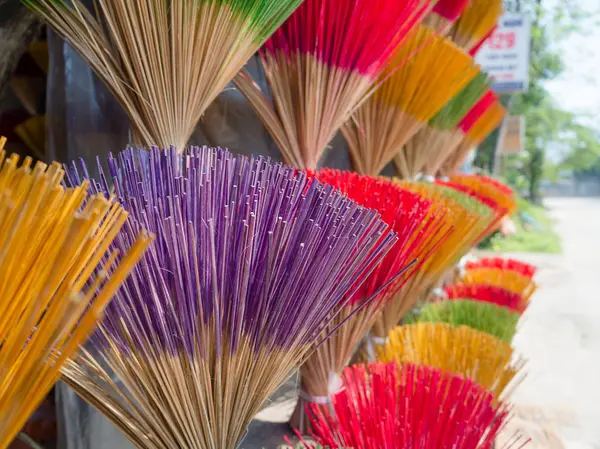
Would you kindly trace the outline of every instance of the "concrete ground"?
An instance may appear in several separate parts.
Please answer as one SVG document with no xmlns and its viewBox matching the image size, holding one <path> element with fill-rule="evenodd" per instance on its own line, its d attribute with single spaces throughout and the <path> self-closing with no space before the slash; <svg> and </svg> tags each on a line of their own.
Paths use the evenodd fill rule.
<svg viewBox="0 0 600 449">
<path fill-rule="evenodd" d="M 529 360 L 526 380 L 514 394 L 515 410 L 518 416 L 505 434 L 511 434 L 516 427 L 527 433 L 536 441 L 529 447 L 579 449 L 600 448 L 600 199 L 563 198 L 549 199 L 546 203 L 556 221 L 556 229 L 562 239 L 563 255 L 527 254 L 512 255 L 539 266 L 538 280 L 539 289 L 534 296 L 515 341 L 516 349 Z M 294 406 L 294 379 L 292 378 L 272 399 L 270 403 L 252 424 L 242 446 L 246 449 L 274 449 L 283 442 L 282 436 L 289 431 L 285 423 Z M 548 437 L 543 435 L 541 423 L 556 431 L 561 442 L 551 444 Z"/>
</svg>

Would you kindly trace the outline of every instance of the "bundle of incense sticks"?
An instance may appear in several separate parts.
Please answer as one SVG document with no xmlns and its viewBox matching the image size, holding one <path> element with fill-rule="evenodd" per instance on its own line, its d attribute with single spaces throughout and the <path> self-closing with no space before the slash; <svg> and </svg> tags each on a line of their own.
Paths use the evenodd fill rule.
<svg viewBox="0 0 600 449">
<path fill-rule="evenodd" d="M 226 150 L 194 147 L 179 153 L 177 149 L 143 151 L 131 148 L 108 160 L 109 172 L 91 184 L 94 190 L 107 194 L 113 189 L 131 216 L 117 240 L 117 247 L 127 248 L 136 229 L 144 226 L 156 233 L 157 239 L 107 310 L 106 317 L 92 338 L 93 349 L 69 364 L 64 371 L 65 381 L 106 416 L 139 448 L 184 448 L 229 449 L 238 446 L 248 424 L 272 392 L 289 376 L 290 369 L 301 363 L 323 339 L 323 333 L 359 287 L 398 239 L 376 212 L 356 204 L 338 191 L 293 168 L 272 164 L 262 158 L 234 157 Z M 82 182 L 75 166 L 68 177 L 73 185 Z"/>
<path fill-rule="evenodd" d="M 444 34 L 448 31 L 453 22 L 455 22 L 467 6 L 470 0 L 438 0 L 430 14 L 426 18 L 424 23 L 433 29 L 438 33 Z"/>
<path fill-rule="evenodd" d="M 474 77 L 479 71 L 472 58 L 446 38 L 436 35 L 433 30 L 425 26 L 419 26 L 396 53 L 393 60 L 380 78 L 385 81 L 363 104 L 342 127 L 341 131 L 347 142 L 354 169 L 360 173 L 372 175 L 378 175 L 394 156 L 400 152 L 407 141 L 426 125 L 429 120 Z"/>
<path fill-rule="evenodd" d="M 484 282 L 478 283 L 467 283 L 459 282 L 454 284 L 449 285 L 444 288 L 444 296 L 448 299 L 455 299 L 470 298 L 508 308 L 521 314 L 525 311 L 527 304 L 524 304 L 521 294 L 507 289 Z M 484 280 L 482 275 L 482 281 Z"/>
<path fill-rule="evenodd" d="M 471 151 L 478 145 L 492 132 L 501 125 L 507 111 L 501 104 L 496 94 L 489 90 L 460 122 L 459 127 L 463 136 L 461 141 L 443 162 L 438 175 L 449 177 L 455 175 L 466 161 Z"/>
<path fill-rule="evenodd" d="M 444 217 L 444 223 L 447 228 L 455 231 L 450 234 L 431 255 L 428 260 L 422 263 L 418 271 L 406 283 L 400 291 L 384 304 L 372 328 L 373 340 L 375 344 L 384 344 L 389 333 L 400 321 L 403 317 L 421 298 L 429 296 L 429 290 L 433 289 L 442 275 L 460 259 L 465 253 L 471 249 L 474 243 L 496 218 L 492 209 L 475 199 L 453 189 L 429 183 L 422 183 L 400 182 L 402 186 L 441 206 L 445 212 Z"/>
<path fill-rule="evenodd" d="M 446 323 L 437 322 L 435 323 L 421 322 L 396 327 L 389 335 L 389 342 L 384 346 L 377 348 L 381 361 L 397 361 L 429 366 L 469 378 L 494 394 L 496 398 L 509 398 L 514 388 L 524 379 L 520 372 L 524 365 L 524 361 L 516 355 L 509 344 L 484 332 L 465 326 L 456 327 Z"/>
<path fill-rule="evenodd" d="M 462 183 L 457 183 L 452 180 L 448 181 L 443 181 L 439 179 L 435 181 L 436 184 L 450 188 L 460 192 L 473 198 L 489 207 L 492 211 L 494 218 L 484 230 L 476 241 L 473 246 L 477 244 L 486 237 L 497 230 L 500 225 L 503 218 L 508 215 L 509 211 L 508 202 L 501 198 L 493 197 L 489 194 L 488 189 L 476 189 L 473 185 Z M 499 193 L 495 191 L 492 193 L 496 194 Z"/>
<path fill-rule="evenodd" d="M 448 155 L 452 153 L 461 140 L 461 133 L 457 128 L 459 123 L 489 88 L 490 78 L 485 74 L 480 72 L 431 119 L 428 124 L 412 137 L 407 143 L 403 151 L 398 154 L 394 160 L 401 176 L 406 179 L 415 179 L 419 174 L 435 175 Z"/>
<path fill-rule="evenodd" d="M 475 382 L 466 378 L 426 366 L 381 362 L 368 365 L 358 365 L 347 368 L 344 373 L 344 390 L 332 397 L 333 412 L 318 404 L 310 405 L 310 417 L 313 430 L 312 435 L 317 442 L 328 448 L 396 449 L 416 447 L 430 449 L 458 447 L 466 449 L 491 448 L 497 435 L 509 419 L 509 408 Z M 300 444 L 306 449 L 315 447 L 305 441 Z"/>
<path fill-rule="evenodd" d="M 290 18 L 266 43 L 260 53 L 262 63 L 272 99 L 272 104 L 247 72 L 242 71 L 235 81 L 237 86 L 254 108 L 281 152 L 285 162 L 300 168 L 315 169 L 334 135 L 372 91 L 379 77 L 386 68 L 396 50 L 431 10 L 433 3 L 428 0 L 306 0 Z"/>
<path fill-rule="evenodd" d="M 291 420 L 292 426 L 304 431 L 308 421 L 304 417 L 306 403 L 327 401 L 328 396 L 340 388 L 339 376 L 352 357 L 358 344 L 371 327 L 378 311 L 391 298 L 395 296 L 402 285 L 409 278 L 419 272 L 451 234 L 443 221 L 446 212 L 427 198 L 388 180 L 335 170 L 326 169 L 316 174 L 317 179 L 339 189 L 351 199 L 363 206 L 377 210 L 385 222 L 397 233 L 398 241 L 359 289 L 343 301 L 344 305 L 323 330 L 323 338 L 331 336 L 321 344 L 300 368 L 300 399 Z M 418 261 L 403 277 L 393 279 L 414 260 Z M 366 300 L 375 296 L 374 300 L 365 304 Z"/>
<path fill-rule="evenodd" d="M 453 326 L 466 326 L 489 334 L 507 343 L 511 343 L 516 333 L 520 314 L 517 310 L 502 305 L 504 298 L 500 297 L 494 298 L 494 302 L 483 300 L 476 296 L 478 292 L 471 296 L 472 289 L 464 291 L 464 295 L 455 298 L 439 299 L 426 303 L 419 311 L 414 322 L 429 322 L 434 323 L 438 322 L 447 323 Z M 517 294 L 517 307 L 520 307 L 520 298 Z M 479 286 L 479 289 L 486 289 L 486 286 Z M 496 291 L 503 289 L 496 289 L 493 293 L 503 293 Z"/>
<path fill-rule="evenodd" d="M 134 143 L 144 145 L 178 145 L 181 149 L 186 144 L 201 116 L 209 105 L 264 42 L 295 9 L 303 0 L 271 0 L 266 5 L 264 0 L 143 0 L 112 0 L 94 1 L 93 9 L 88 9 L 81 0 L 67 2 L 60 0 L 23 0 L 25 4 L 38 13 L 81 55 L 120 103 L 130 118 Z"/>
<path fill-rule="evenodd" d="M 526 307 L 532 295 L 538 287 L 532 277 L 522 274 L 518 271 L 499 267 L 483 267 L 467 267 L 462 277 L 462 281 L 468 284 L 485 284 L 498 287 L 509 291 L 520 296 L 524 307 Z"/>
<path fill-rule="evenodd" d="M 491 34 L 495 28 L 498 20 L 503 12 L 503 4 L 502 0 L 471 0 L 460 16 L 454 23 L 450 30 L 449 35 L 455 43 L 467 51 L 478 49 L 481 45 Z"/>
<path fill-rule="evenodd" d="M 17 154 L 7 157 L 3 149 L 5 140 L 0 138 L 0 243 L 0 417 L 0 448 L 7 448 L 28 419 L 60 377 L 60 369 L 92 332 L 112 296 L 139 259 L 150 242 L 150 236 L 144 232 L 132 234 L 130 248 L 127 252 L 109 251 L 109 246 L 125 222 L 127 214 L 115 200 L 98 195 L 86 196 L 86 185 L 66 190 L 61 184 L 64 174 L 59 164 L 48 165 L 38 162 L 32 166 L 32 160 L 26 157 L 20 166 Z"/>
<path fill-rule="evenodd" d="M 537 268 L 533 265 L 520 260 L 503 257 L 484 257 L 476 260 L 467 261 L 465 264 L 465 270 L 472 270 L 480 268 L 497 268 L 516 272 L 526 277 L 532 278 L 536 275 Z"/>
<path fill-rule="evenodd" d="M 474 175 L 460 174 L 451 177 L 450 180 L 453 184 L 467 187 L 477 194 L 482 199 L 488 199 L 498 204 L 501 208 L 505 209 L 507 215 L 512 215 L 517 209 L 517 205 L 513 190 L 508 186 L 493 178 L 481 175 Z"/>
</svg>

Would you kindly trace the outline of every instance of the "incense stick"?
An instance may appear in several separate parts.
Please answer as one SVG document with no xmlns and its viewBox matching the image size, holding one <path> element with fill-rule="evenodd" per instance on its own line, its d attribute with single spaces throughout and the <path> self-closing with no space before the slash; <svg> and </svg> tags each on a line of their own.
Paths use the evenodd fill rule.
<svg viewBox="0 0 600 449">
<path fill-rule="evenodd" d="M 428 27 L 420 26 L 407 40 L 396 53 L 394 60 L 380 78 L 386 80 L 376 91 L 354 114 L 342 127 L 341 131 L 347 141 L 354 168 L 358 172 L 371 175 L 378 175 L 394 156 L 400 152 L 407 141 L 426 125 L 429 120 L 453 97 L 471 81 L 479 71 L 472 58 L 447 39 L 437 35 Z"/>
<path fill-rule="evenodd" d="M 390 61 L 393 53 L 406 39 L 432 8 L 431 0 L 306 0 L 282 27 L 267 41 L 260 54 L 272 100 L 272 104 L 247 72 L 242 71 L 234 82 L 250 102 L 278 147 L 285 162 L 298 168 L 316 169 L 329 143 L 337 131 L 350 117 L 353 111 L 372 93 L 375 83 Z"/>
<path fill-rule="evenodd" d="M 126 252 L 109 251 L 109 247 L 128 215 L 114 199 L 96 195 L 87 197 L 85 185 L 72 189 L 65 189 L 60 185 L 64 174 L 59 164 L 46 165 L 38 161 L 33 167 L 31 158 L 25 158 L 19 167 L 17 154 L 7 158 L 5 152 L 1 150 L 0 160 L 0 245 L 0 368 L 0 448 L 8 447 L 26 421 L 60 377 L 60 369 L 92 332 L 113 294 L 126 277 L 149 244 L 151 238 L 144 232 L 133 234 L 130 249 Z M 6 140 L 0 139 L 0 150 Z"/>
<path fill-rule="evenodd" d="M 65 380 L 84 398 L 106 415 L 138 448 L 166 448 L 182 447 L 231 449 L 239 444 L 245 429 L 268 397 L 313 350 L 329 320 L 338 313 L 342 299 L 359 287 L 397 239 L 374 210 L 360 207 L 333 188 L 308 177 L 305 173 L 258 158 L 234 157 L 226 150 L 194 147 L 179 153 L 177 149 L 144 151 L 129 149 L 108 160 L 108 179 L 103 173 L 93 188 L 103 192 L 111 191 L 109 181 L 131 215 L 129 225 L 119 237 L 119 246 L 127 246 L 132 231 L 143 225 L 154 231 L 158 238 L 108 310 L 107 317 L 92 341 L 94 348 L 65 369 Z M 81 182 L 77 171 L 71 170 L 71 182 Z"/>
<path fill-rule="evenodd" d="M 470 0 L 469 4 L 464 10 L 461 15 L 451 28 L 449 35 L 456 44 L 467 51 L 469 51 L 476 47 L 490 35 L 503 11 L 503 4 L 502 0 Z"/>
<path fill-rule="evenodd" d="M 219 0 L 95 0 L 93 9 L 86 8 L 81 0 L 24 0 L 25 4 L 35 11 L 57 31 L 90 66 L 124 108 L 131 121 L 134 143 L 141 145 L 177 146 L 182 149 L 187 143 L 204 111 L 264 42 L 294 10 L 302 0 Z"/>
<path fill-rule="evenodd" d="M 316 349 L 300 368 L 300 400 L 291 419 L 292 426 L 304 431 L 308 421 L 304 415 L 305 403 L 318 402 L 339 389 L 339 375 L 350 360 L 363 336 L 369 331 L 378 312 L 385 303 L 398 292 L 409 278 L 416 274 L 448 236 L 449 232 L 443 225 L 444 211 L 439 210 L 426 198 L 387 180 L 341 171 L 326 169 L 316 174 L 318 179 L 339 189 L 361 205 L 379 211 L 383 219 L 397 234 L 398 240 L 381 263 L 357 291 L 345 300 L 341 311 L 323 332 L 324 336 L 336 330 L 335 334 Z M 382 289 L 398 273 L 416 258 L 416 264 L 390 286 Z M 355 313 L 356 305 L 375 295 L 375 299 Z"/>
<path fill-rule="evenodd" d="M 333 412 L 319 404 L 312 404 L 309 408 L 314 438 L 323 446 L 331 448 L 376 448 L 397 449 L 413 447 L 426 448 L 489 448 L 509 418 L 509 409 L 505 404 L 495 401 L 494 396 L 472 380 L 425 366 L 409 364 L 402 365 L 392 362 L 352 366 L 344 371 L 344 390 L 332 397 Z"/>
<path fill-rule="evenodd" d="M 486 333 L 465 326 L 455 327 L 445 323 L 417 323 L 397 327 L 389 335 L 389 342 L 383 347 L 377 348 L 382 361 L 399 361 L 427 365 L 444 371 L 462 375 L 474 381 L 494 394 L 496 398 L 506 400 L 513 390 L 524 378 L 518 373 L 524 367 L 524 361 L 515 356 L 510 345 Z"/>
</svg>

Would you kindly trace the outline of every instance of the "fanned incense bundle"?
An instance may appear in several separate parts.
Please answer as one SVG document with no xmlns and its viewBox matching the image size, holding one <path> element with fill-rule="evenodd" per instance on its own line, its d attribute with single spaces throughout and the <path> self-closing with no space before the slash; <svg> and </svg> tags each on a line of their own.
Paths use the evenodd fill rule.
<svg viewBox="0 0 600 449">
<path fill-rule="evenodd" d="M 517 271 L 500 268 L 485 267 L 479 268 L 471 268 L 466 270 L 462 278 L 463 282 L 470 284 L 481 284 L 483 283 L 501 288 L 509 291 L 520 296 L 522 305 L 525 309 L 529 303 L 530 298 L 537 288 L 535 281 L 530 277 L 522 274 Z"/>
<path fill-rule="evenodd" d="M 488 38 L 495 27 L 499 18 L 503 12 L 503 0 L 471 0 L 469 4 L 464 10 L 459 18 L 454 23 L 450 31 L 449 35 L 456 44 L 467 51 L 471 51 L 475 47 L 487 38 Z"/>
<path fill-rule="evenodd" d="M 531 278 L 535 276 L 537 269 L 534 265 L 516 259 L 501 257 L 485 257 L 472 261 L 468 261 L 465 265 L 465 270 L 472 270 L 478 268 L 497 268 L 511 271 L 515 271 L 524 276 Z"/>
<path fill-rule="evenodd" d="M 372 329 L 375 343 L 383 344 L 387 335 L 400 321 L 407 312 L 424 296 L 428 296 L 427 291 L 435 286 L 440 277 L 466 253 L 470 250 L 481 234 L 496 219 L 490 208 L 474 199 L 455 190 L 434 184 L 424 183 L 400 182 L 402 186 L 421 195 L 445 211 L 444 220 L 445 226 L 453 231 L 439 246 L 428 259 L 422 263 L 418 271 L 410 278 L 399 292 L 383 305 L 381 313 L 379 313 Z"/>
<path fill-rule="evenodd" d="M 513 191 L 510 187 L 492 178 L 481 175 L 472 175 L 462 174 L 453 176 L 450 179 L 452 183 L 462 185 L 471 189 L 482 199 L 488 199 L 494 201 L 502 208 L 506 210 L 505 214 L 512 215 L 517 209 L 517 205 Z"/>
<path fill-rule="evenodd" d="M 523 378 L 518 374 L 524 364 L 523 360 L 514 357 L 513 350 L 510 345 L 486 333 L 465 326 L 455 327 L 445 323 L 417 323 L 397 327 L 390 334 L 388 343 L 383 347 L 378 348 L 380 359 L 385 362 L 394 361 L 424 365 L 467 377 L 493 393 L 496 398 L 506 399 L 512 390 Z"/>
<path fill-rule="evenodd" d="M 481 49 L 488 39 L 492 38 L 491 37 L 498 27 L 498 26 L 497 22 L 488 32 L 488 33 L 483 36 L 474 46 L 472 46 L 468 53 L 475 57 L 479 51 Z"/>
<path fill-rule="evenodd" d="M 293 11 L 302 0 L 137 0 L 94 0 L 92 10 L 86 8 L 81 0 L 22 0 L 32 9 L 40 14 L 86 61 L 121 104 L 129 116 L 135 144 L 184 147 L 205 110 L 264 42 Z"/>
<path fill-rule="evenodd" d="M 300 400 L 292 419 L 292 425 L 303 431 L 307 422 L 304 418 L 304 402 L 320 402 L 339 389 L 339 376 L 352 357 L 359 342 L 369 330 L 378 311 L 385 302 L 396 293 L 406 279 L 418 272 L 449 235 L 443 223 L 444 214 L 427 199 L 390 181 L 343 171 L 326 169 L 316 174 L 317 179 L 340 190 L 363 207 L 377 210 L 381 215 L 382 220 L 390 225 L 391 229 L 397 233 L 398 241 L 359 289 L 346 299 L 346 303 L 323 331 L 323 337 L 333 334 L 317 348 L 300 368 L 301 385 Z M 394 277 L 416 259 L 417 263 L 405 275 L 394 281 Z M 364 302 L 375 295 L 375 299 L 366 304 Z"/>
<path fill-rule="evenodd" d="M 386 80 L 342 127 L 341 131 L 347 142 L 354 169 L 360 173 L 377 176 L 383 169 L 413 136 L 453 97 L 471 81 L 479 71 L 472 58 L 453 44 L 450 40 L 436 34 L 427 26 L 420 26 L 407 40 L 395 55 L 393 62 L 380 78 Z"/>
<path fill-rule="evenodd" d="M 352 448 L 369 449 L 402 449 L 409 448 L 432 449 L 450 448 L 473 449 L 491 449 L 498 434 L 509 418 L 509 410 L 504 403 L 496 401 L 492 394 L 473 381 L 460 376 L 429 367 L 410 364 L 378 363 L 348 367 L 344 373 L 344 390 L 332 398 L 334 414 L 319 404 L 310 405 L 310 414 L 314 439 L 323 446 L 334 449 Z M 305 449 L 312 448 L 311 444 L 305 443 Z"/>
<path fill-rule="evenodd" d="M 444 106 L 429 122 L 427 126 L 423 128 L 408 141 L 403 151 L 398 154 L 395 159 L 396 166 L 401 176 L 406 179 L 414 179 L 418 174 L 435 175 L 448 155 L 452 153 L 461 140 L 461 133 L 457 128 L 459 123 L 473 106 L 485 93 L 489 89 L 490 79 L 484 72 L 479 72 L 467 85 Z"/>
<path fill-rule="evenodd" d="M 494 231 L 500 226 L 501 221 L 507 214 L 509 210 L 504 204 L 500 203 L 494 198 L 490 196 L 486 189 L 478 189 L 474 188 L 470 185 L 463 184 L 452 181 L 443 181 L 438 179 L 434 181 L 438 185 L 444 186 L 462 193 L 487 206 L 492 212 L 494 219 L 490 221 L 488 227 L 484 229 L 484 230 L 474 244 L 474 246 L 480 241 Z"/>
<path fill-rule="evenodd" d="M 432 11 L 425 20 L 425 24 L 433 29 L 438 33 L 444 33 L 449 31 L 449 27 L 453 22 L 457 20 L 467 6 L 470 0 L 438 0 Z"/>
<path fill-rule="evenodd" d="M 511 343 L 517 331 L 517 326 L 520 316 L 518 311 L 489 302 L 481 301 L 477 299 L 465 297 L 458 299 L 436 301 L 425 304 L 420 310 L 418 315 L 414 321 L 435 323 L 440 322 L 449 324 L 456 327 L 465 326 L 487 333 L 507 343 Z"/>
<path fill-rule="evenodd" d="M 327 146 L 335 134 L 372 90 L 373 86 L 390 61 L 393 53 L 432 8 L 430 0 L 306 0 L 290 18 L 266 43 L 260 53 L 262 63 L 273 100 L 272 105 L 248 73 L 242 71 L 235 81 L 237 86 L 254 108 L 281 152 L 285 163 L 301 168 L 315 169 Z"/>
<path fill-rule="evenodd" d="M 477 278 L 476 282 L 470 282 L 465 283 L 461 282 L 446 286 L 444 289 L 445 297 L 450 300 L 455 299 L 464 299 L 466 298 L 493 304 L 500 306 L 505 307 L 521 314 L 526 310 L 523 303 L 523 298 L 519 293 L 488 283 L 485 277 L 485 272 Z"/>
<path fill-rule="evenodd" d="M 32 168 L 32 159 L 26 158 L 20 166 L 17 154 L 7 158 L 3 149 L 0 154 L 0 318 L 0 448 L 7 448 L 28 419 L 60 377 L 60 369 L 92 332 L 112 296 L 141 256 L 151 239 L 146 232 L 131 235 L 131 249 L 126 252 L 108 251 L 109 246 L 125 222 L 127 214 L 117 202 L 97 195 L 86 198 L 86 185 L 72 189 L 64 189 L 61 184 L 64 174 L 59 164 L 46 165 L 38 161 Z M 0 151 L 4 145 L 4 139 L 0 139 Z"/>
<path fill-rule="evenodd" d="M 127 247 L 133 231 L 141 225 L 154 231 L 158 238 L 107 310 L 107 317 L 91 340 L 95 350 L 86 353 L 64 370 L 65 379 L 79 394 L 105 414 L 138 448 L 169 448 L 230 449 L 238 446 L 248 424 L 269 396 L 289 374 L 313 350 L 328 323 L 344 304 L 343 299 L 366 278 L 397 239 L 375 211 L 358 206 L 338 191 L 309 178 L 303 172 L 258 158 L 234 157 L 226 150 L 192 147 L 182 153 L 175 149 L 146 151 L 130 149 L 107 161 L 115 192 L 131 215 L 127 226 L 119 237 L 119 247 Z M 107 194 L 110 188 L 103 173 L 94 188 Z M 72 169 L 70 181 L 79 184 L 79 175 Z"/>
<path fill-rule="evenodd" d="M 500 126 L 506 114 L 506 110 L 501 104 L 496 94 L 490 90 L 469 112 L 459 123 L 459 127 L 464 136 L 459 144 L 443 163 L 439 173 L 443 176 L 454 176 L 465 162 L 470 152 L 478 145 L 493 131 Z"/>
</svg>

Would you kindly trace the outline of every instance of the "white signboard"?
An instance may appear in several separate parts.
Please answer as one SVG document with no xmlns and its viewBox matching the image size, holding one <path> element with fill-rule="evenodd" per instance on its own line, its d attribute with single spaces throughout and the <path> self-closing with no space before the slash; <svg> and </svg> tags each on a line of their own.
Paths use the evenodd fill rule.
<svg viewBox="0 0 600 449">
<path fill-rule="evenodd" d="M 495 78 L 494 90 L 499 93 L 523 92 L 527 90 L 529 78 L 531 31 L 529 19 L 525 15 L 510 13 L 506 13 L 499 20 L 498 27 L 490 37 L 483 45 L 476 56 L 476 62 L 481 65 L 482 69 Z"/>
</svg>

